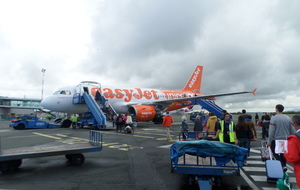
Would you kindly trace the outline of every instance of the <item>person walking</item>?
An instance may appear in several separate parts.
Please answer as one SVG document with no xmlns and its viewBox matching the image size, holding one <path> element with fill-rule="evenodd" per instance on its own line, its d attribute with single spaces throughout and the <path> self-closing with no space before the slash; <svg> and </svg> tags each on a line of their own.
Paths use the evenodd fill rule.
<svg viewBox="0 0 300 190">
<path fill-rule="evenodd" d="M 202 122 L 200 118 L 200 115 L 197 115 L 194 121 L 194 131 L 196 134 L 197 139 L 200 139 L 201 137 L 201 135 L 200 135 L 203 130 Z"/>
<path fill-rule="evenodd" d="M 296 181 L 299 188 L 300 186 L 300 115 L 294 115 L 292 118 L 292 124 L 294 127 L 296 131 L 297 132 L 293 135 L 290 135 L 287 139 L 287 144 L 288 142 L 286 154 L 285 152 L 284 155 L 284 156 L 288 162 L 293 163 L 293 165 L 296 177 Z"/>
<path fill-rule="evenodd" d="M 256 126 L 259 120 L 259 117 L 257 112 L 255 115 L 255 124 Z"/>
<path fill-rule="evenodd" d="M 262 126 L 262 139 L 266 141 L 268 141 L 269 133 L 270 117 L 269 115 L 265 115 L 264 118 L 264 119 L 261 124 Z"/>
<path fill-rule="evenodd" d="M 238 117 L 238 121 L 236 125 L 236 135 L 239 147 L 247 148 L 248 150 L 248 158 L 250 154 L 250 142 L 253 137 L 253 133 L 251 129 L 250 128 L 249 123 L 248 125 L 245 121 L 244 115 L 243 117 L 242 115 Z M 244 163 L 244 165 L 247 165 L 247 160 L 245 160 Z"/>
<path fill-rule="evenodd" d="M 209 115 L 210 116 L 207 122 L 206 129 L 207 127 L 207 132 L 209 132 L 208 134 L 210 135 L 215 134 L 216 130 L 216 124 L 218 120 L 217 115 L 216 117 L 214 112 L 210 112 Z"/>
<path fill-rule="evenodd" d="M 271 147 L 271 150 L 275 158 L 280 161 L 283 168 L 283 171 L 286 172 L 287 170 L 286 164 L 286 160 L 283 153 L 277 154 L 276 155 L 275 150 L 276 140 L 286 140 L 288 136 L 294 134 L 295 130 L 292 126 L 292 122 L 290 117 L 282 113 L 284 109 L 284 105 L 279 104 L 275 106 L 276 114 L 276 115 L 271 117 L 269 129 L 269 139 L 267 145 Z"/>
<path fill-rule="evenodd" d="M 247 124 L 249 124 L 250 127 L 254 134 L 254 136 L 252 140 L 257 140 L 257 134 L 254 122 L 252 120 L 252 115 L 246 115 L 246 117 L 243 115 Z"/>
<path fill-rule="evenodd" d="M 235 127 L 234 123 L 230 118 L 230 114 L 226 112 L 224 120 L 219 121 L 219 125 L 217 125 L 217 132 L 213 139 L 219 138 L 219 141 L 222 142 L 233 144 L 237 144 L 236 138 Z"/>
<path fill-rule="evenodd" d="M 244 118 L 247 118 L 247 114 L 245 109 L 243 109 L 242 112 L 242 114 Z"/>
<path fill-rule="evenodd" d="M 162 126 L 166 129 L 167 135 L 167 140 L 172 140 L 172 139 L 170 135 L 170 127 L 171 127 L 173 122 L 174 122 L 173 118 L 170 114 L 169 116 L 169 112 L 166 113 L 167 115 L 163 117 L 163 121 Z"/>
<path fill-rule="evenodd" d="M 188 131 L 188 125 L 186 116 L 182 116 L 182 119 L 181 132 L 183 140 L 186 140 Z"/>
<path fill-rule="evenodd" d="M 116 132 L 121 132 L 123 123 L 123 118 L 121 114 L 119 114 L 116 119 Z"/>
</svg>

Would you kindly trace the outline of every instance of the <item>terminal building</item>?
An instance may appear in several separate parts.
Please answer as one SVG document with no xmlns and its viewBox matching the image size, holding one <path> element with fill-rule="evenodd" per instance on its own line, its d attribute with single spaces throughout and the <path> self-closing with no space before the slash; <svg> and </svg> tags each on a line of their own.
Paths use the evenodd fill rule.
<svg viewBox="0 0 300 190">
<path fill-rule="evenodd" d="M 30 114 L 38 112 L 42 108 L 41 103 L 41 99 L 23 98 L 14 98 L 10 97 L 0 96 L 0 120 L 4 118 L 14 117 L 19 115 L 23 115 Z"/>
</svg>

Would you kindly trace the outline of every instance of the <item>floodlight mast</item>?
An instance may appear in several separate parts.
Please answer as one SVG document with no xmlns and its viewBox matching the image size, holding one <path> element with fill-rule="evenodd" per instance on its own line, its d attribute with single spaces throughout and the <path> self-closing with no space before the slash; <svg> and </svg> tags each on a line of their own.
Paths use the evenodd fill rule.
<svg viewBox="0 0 300 190">
<path fill-rule="evenodd" d="M 43 101 L 43 95 L 44 81 L 44 75 L 46 71 L 46 69 L 42 68 L 41 73 L 42 71 L 42 94 L 41 98 Z"/>
</svg>

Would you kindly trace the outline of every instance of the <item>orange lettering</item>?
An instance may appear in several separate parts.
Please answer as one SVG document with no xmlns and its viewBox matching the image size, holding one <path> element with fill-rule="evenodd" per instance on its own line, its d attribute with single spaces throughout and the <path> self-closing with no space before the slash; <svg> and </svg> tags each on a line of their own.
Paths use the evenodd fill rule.
<svg viewBox="0 0 300 190">
<path fill-rule="evenodd" d="M 135 93 L 134 96 L 136 99 L 141 99 L 142 97 L 142 92 L 140 88 L 134 88 L 137 90 L 138 94 Z"/>
<path fill-rule="evenodd" d="M 124 94 L 122 94 L 122 90 L 120 89 L 115 89 L 116 95 L 117 93 L 116 98 L 118 99 L 122 99 L 124 96 Z"/>
<path fill-rule="evenodd" d="M 159 98 L 157 94 L 157 91 L 153 90 L 150 91 L 154 94 L 153 95 L 154 99 L 158 100 Z"/>
<path fill-rule="evenodd" d="M 146 90 L 145 92 L 144 90 L 144 95 L 146 99 L 150 100 L 152 98 L 151 95 L 152 95 L 151 92 Z"/>
<path fill-rule="evenodd" d="M 130 102 L 132 98 L 133 90 L 131 90 L 123 89 L 123 90 L 127 96 L 124 100 L 126 102 Z"/>
<path fill-rule="evenodd" d="M 114 95 L 112 90 L 108 88 L 105 88 L 103 89 L 104 93 L 103 94 L 105 98 L 114 98 Z"/>
</svg>

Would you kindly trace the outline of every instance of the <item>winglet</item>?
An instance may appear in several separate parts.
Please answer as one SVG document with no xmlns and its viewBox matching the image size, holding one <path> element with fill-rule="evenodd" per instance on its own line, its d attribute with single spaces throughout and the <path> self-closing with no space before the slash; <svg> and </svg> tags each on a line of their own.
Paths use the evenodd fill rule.
<svg viewBox="0 0 300 190">
<path fill-rule="evenodd" d="M 256 87 L 253 91 L 250 92 L 252 92 L 255 97 L 256 95 L 256 89 L 257 91 Z"/>
</svg>

